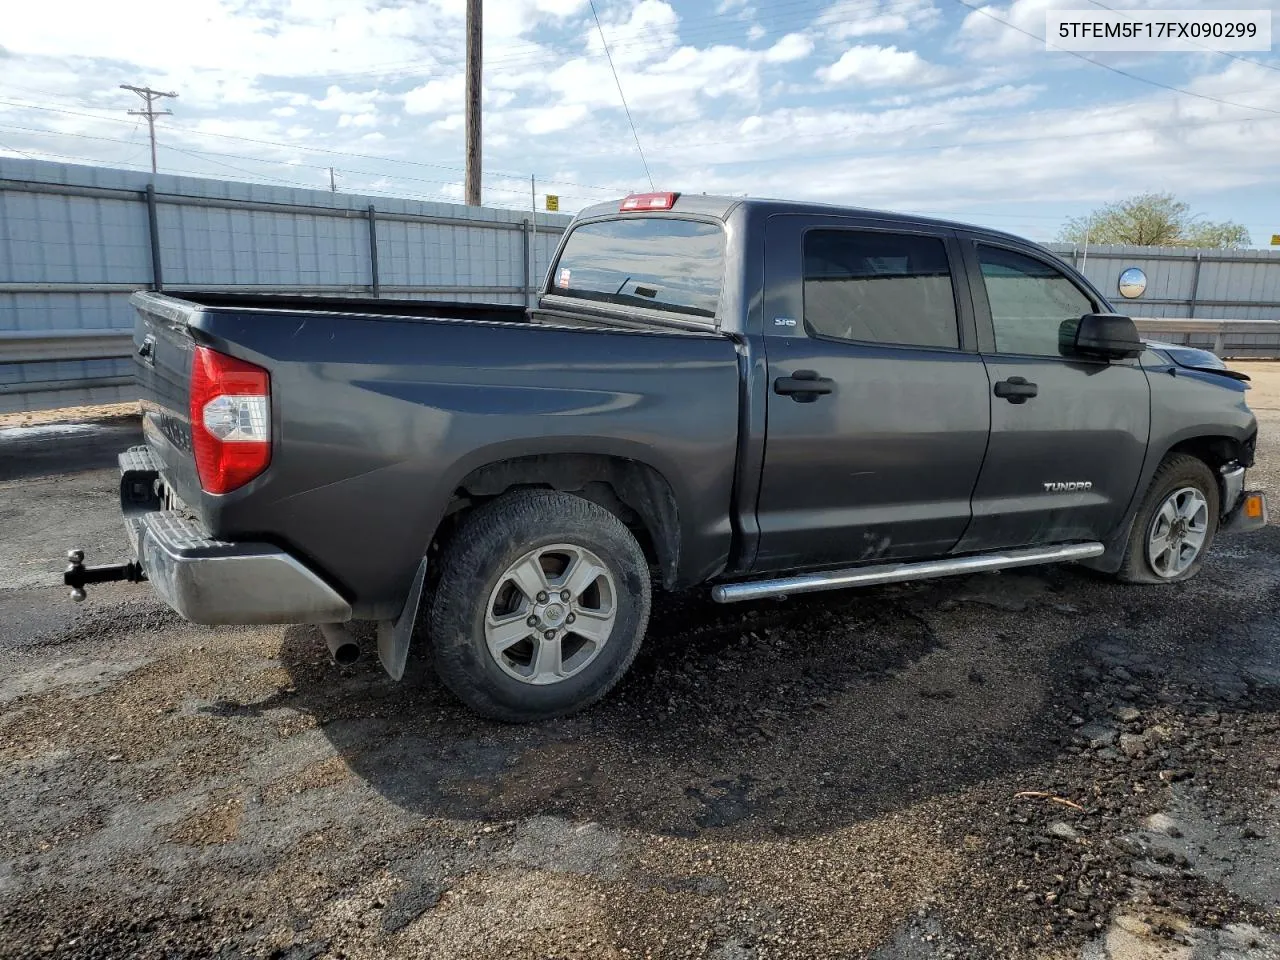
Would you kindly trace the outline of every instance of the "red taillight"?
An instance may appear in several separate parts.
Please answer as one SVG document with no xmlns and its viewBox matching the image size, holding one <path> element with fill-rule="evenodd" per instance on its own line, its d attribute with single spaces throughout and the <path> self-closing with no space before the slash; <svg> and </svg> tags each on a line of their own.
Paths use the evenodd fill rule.
<svg viewBox="0 0 1280 960">
<path fill-rule="evenodd" d="M 624 212 L 651 210 L 667 210 L 672 208 L 679 194 L 670 192 L 657 192 L 653 193 L 633 194 L 624 199 L 619 209 Z"/>
<path fill-rule="evenodd" d="M 270 379 L 267 371 L 257 366 L 198 345 L 194 352 L 190 382 L 190 420 L 194 454 L 202 488 L 210 494 L 224 494 L 241 486 L 264 471 L 270 462 Z"/>
</svg>

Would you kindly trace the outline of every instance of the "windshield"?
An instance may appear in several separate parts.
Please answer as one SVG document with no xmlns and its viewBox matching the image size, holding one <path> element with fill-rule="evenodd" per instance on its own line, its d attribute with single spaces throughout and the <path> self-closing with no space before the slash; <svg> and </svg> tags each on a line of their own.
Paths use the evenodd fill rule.
<svg viewBox="0 0 1280 960">
<path fill-rule="evenodd" d="M 552 275 L 549 293 L 708 318 L 715 317 L 722 283 L 725 241 L 722 226 L 713 223 L 652 217 L 631 217 L 583 224 L 572 231 Z"/>
</svg>

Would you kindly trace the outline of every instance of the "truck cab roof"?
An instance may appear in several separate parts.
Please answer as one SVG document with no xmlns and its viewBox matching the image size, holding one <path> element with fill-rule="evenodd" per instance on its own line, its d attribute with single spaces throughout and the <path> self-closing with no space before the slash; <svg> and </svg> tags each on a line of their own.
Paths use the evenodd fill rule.
<svg viewBox="0 0 1280 960">
<path fill-rule="evenodd" d="M 677 218 L 683 215 L 704 216 L 726 221 L 739 209 L 769 216 L 776 214 L 804 214 L 868 218 L 889 223 L 920 225 L 963 230 L 989 237 L 1026 244 L 1026 239 L 1013 234 L 967 223 L 939 218 L 846 205 L 764 198 L 693 193 L 676 193 L 675 203 L 668 209 L 645 209 L 634 211 L 621 211 L 623 198 L 599 203 L 582 209 L 576 218 L 581 220 L 617 216 L 668 216 Z"/>
</svg>

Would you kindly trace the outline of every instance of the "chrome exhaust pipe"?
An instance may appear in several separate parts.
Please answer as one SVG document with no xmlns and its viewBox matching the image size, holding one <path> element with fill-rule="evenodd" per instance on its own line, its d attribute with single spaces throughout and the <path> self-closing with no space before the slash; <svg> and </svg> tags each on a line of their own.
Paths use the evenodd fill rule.
<svg viewBox="0 0 1280 960">
<path fill-rule="evenodd" d="M 345 666 L 354 664 L 359 658 L 361 651 L 360 646 L 356 639 L 344 625 L 339 623 L 320 623 L 319 628 L 324 637 L 333 661 L 338 665 Z"/>
</svg>

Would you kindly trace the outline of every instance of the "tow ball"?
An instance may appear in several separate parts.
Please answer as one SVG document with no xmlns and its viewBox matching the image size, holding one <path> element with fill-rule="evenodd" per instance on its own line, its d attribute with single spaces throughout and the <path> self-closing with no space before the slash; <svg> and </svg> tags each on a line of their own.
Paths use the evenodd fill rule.
<svg viewBox="0 0 1280 960">
<path fill-rule="evenodd" d="M 147 577 L 140 563 L 133 561 L 123 563 L 92 566 L 83 565 L 84 551 L 72 548 L 67 555 L 69 565 L 64 573 L 64 584 L 70 587 L 70 596 L 73 601 L 80 602 L 86 599 L 85 586 L 89 584 L 123 581 L 134 583 L 145 581 Z"/>
</svg>

